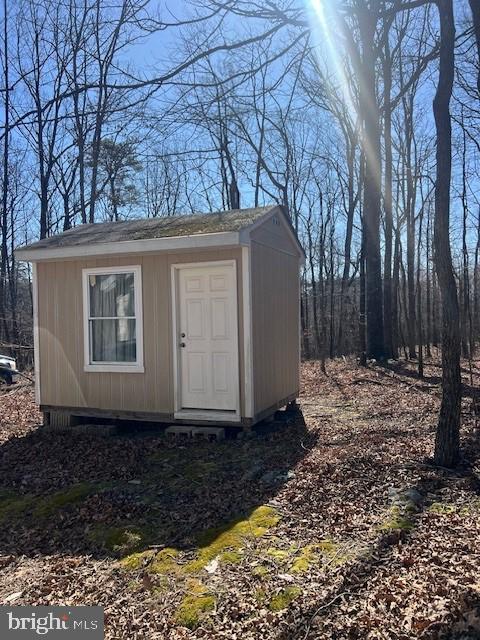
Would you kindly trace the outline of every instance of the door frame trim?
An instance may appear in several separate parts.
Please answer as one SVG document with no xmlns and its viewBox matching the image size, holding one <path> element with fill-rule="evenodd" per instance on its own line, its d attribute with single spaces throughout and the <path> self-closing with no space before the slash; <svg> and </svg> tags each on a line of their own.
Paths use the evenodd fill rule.
<svg viewBox="0 0 480 640">
<path fill-rule="evenodd" d="M 240 422 L 241 418 L 240 397 L 240 356 L 239 323 L 238 284 L 236 259 L 225 260 L 181 263 L 175 263 L 171 265 L 171 294 L 172 328 L 173 378 L 174 413 L 174 417 L 180 419 L 190 419 L 195 420 Z M 217 267 L 219 266 L 228 266 L 233 267 L 233 282 L 236 304 L 236 324 L 237 328 L 236 343 L 236 373 L 235 410 L 231 411 L 220 410 L 188 409 L 181 409 L 181 393 L 179 351 L 177 332 L 177 324 L 179 317 L 178 275 L 180 270 L 190 268 Z"/>
</svg>

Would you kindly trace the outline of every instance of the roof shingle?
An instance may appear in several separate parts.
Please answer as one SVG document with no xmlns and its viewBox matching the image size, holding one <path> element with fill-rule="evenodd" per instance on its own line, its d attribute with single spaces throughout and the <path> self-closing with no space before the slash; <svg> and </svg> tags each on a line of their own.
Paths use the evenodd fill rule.
<svg viewBox="0 0 480 640">
<path fill-rule="evenodd" d="M 235 232 L 247 228 L 277 206 L 273 206 L 252 208 L 202 214 L 182 215 L 144 219 L 137 219 L 126 221 L 98 223 L 81 225 L 63 233 L 44 239 L 21 248 L 21 250 L 29 250 L 80 246 L 85 245 L 159 238 L 185 236 L 227 232 Z"/>
</svg>

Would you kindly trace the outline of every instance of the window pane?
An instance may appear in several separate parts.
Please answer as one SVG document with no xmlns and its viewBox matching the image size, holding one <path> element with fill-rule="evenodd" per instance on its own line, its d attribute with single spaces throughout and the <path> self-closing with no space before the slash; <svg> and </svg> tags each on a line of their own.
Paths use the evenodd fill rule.
<svg viewBox="0 0 480 640">
<path fill-rule="evenodd" d="M 91 356 L 92 362 L 121 362 L 132 363 L 136 362 L 136 321 L 133 319 L 118 319 L 112 320 L 98 319 L 90 321 L 91 339 Z"/>
<path fill-rule="evenodd" d="M 134 273 L 126 273 L 124 274 L 102 274 L 100 275 L 90 274 L 89 281 L 90 317 L 122 317 L 135 315 L 134 288 Z"/>
</svg>

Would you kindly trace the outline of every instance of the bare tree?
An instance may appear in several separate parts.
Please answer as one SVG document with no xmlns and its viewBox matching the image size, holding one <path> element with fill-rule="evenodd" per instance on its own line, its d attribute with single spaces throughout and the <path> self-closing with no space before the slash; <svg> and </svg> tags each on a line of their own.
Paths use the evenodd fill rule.
<svg viewBox="0 0 480 640">
<path fill-rule="evenodd" d="M 439 14 L 441 39 L 438 84 L 433 106 L 437 133 L 434 242 L 435 250 L 434 258 L 442 300 L 442 398 L 435 444 L 435 462 L 441 466 L 452 467 L 458 462 L 461 394 L 459 309 L 455 279 L 453 269 L 449 233 L 450 209 L 450 193 L 452 154 L 450 105 L 454 78 L 454 62 L 455 30 L 452 0 L 438 0 L 437 4 Z"/>
</svg>

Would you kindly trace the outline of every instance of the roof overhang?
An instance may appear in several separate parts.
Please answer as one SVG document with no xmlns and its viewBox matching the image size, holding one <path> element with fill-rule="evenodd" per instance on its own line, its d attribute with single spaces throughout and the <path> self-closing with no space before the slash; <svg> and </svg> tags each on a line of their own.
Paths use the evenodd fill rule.
<svg viewBox="0 0 480 640">
<path fill-rule="evenodd" d="M 83 257 L 119 255 L 165 251 L 171 251 L 183 249 L 207 249 L 211 247 L 225 247 L 238 246 L 247 244 L 245 236 L 241 236 L 240 232 L 219 232 L 217 233 L 166 237 L 127 241 L 101 243 L 78 246 L 29 249 L 18 248 L 15 253 L 18 260 L 28 262 L 53 261 Z"/>
<path fill-rule="evenodd" d="M 39 262 L 64 260 L 88 257 L 154 253 L 165 251 L 190 250 L 217 248 L 229 248 L 237 246 L 249 246 L 251 241 L 251 232 L 273 216 L 280 213 L 280 218 L 298 253 L 299 259 L 303 262 L 305 258 L 305 253 L 282 206 L 274 206 L 249 226 L 239 231 L 218 232 L 144 239 L 106 242 L 53 247 L 20 247 L 15 252 L 17 260 L 27 262 Z"/>
</svg>

